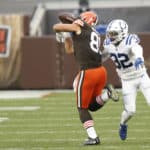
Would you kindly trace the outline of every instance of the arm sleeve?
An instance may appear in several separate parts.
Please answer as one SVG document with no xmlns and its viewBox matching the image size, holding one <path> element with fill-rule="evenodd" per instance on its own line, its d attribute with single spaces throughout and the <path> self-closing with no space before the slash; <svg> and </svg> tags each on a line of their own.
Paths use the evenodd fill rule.
<svg viewBox="0 0 150 150">
<path fill-rule="evenodd" d="M 143 60 L 143 50 L 142 46 L 138 44 L 134 44 L 131 48 L 132 53 L 134 54 L 135 58 L 142 58 Z"/>
<path fill-rule="evenodd" d="M 128 42 L 131 44 L 129 44 L 131 47 L 131 51 L 135 58 L 135 59 L 138 58 L 142 58 L 143 60 L 143 49 L 141 45 L 140 44 L 140 37 L 139 39 L 138 35 L 134 34 L 131 34 L 128 39 Z"/>
</svg>

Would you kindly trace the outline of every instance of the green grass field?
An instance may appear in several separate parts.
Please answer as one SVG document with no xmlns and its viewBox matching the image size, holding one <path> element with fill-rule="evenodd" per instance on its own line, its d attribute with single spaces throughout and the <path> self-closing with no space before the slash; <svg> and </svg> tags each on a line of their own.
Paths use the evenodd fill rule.
<svg viewBox="0 0 150 150">
<path fill-rule="evenodd" d="M 120 118 L 121 113 L 123 108 L 122 103 L 122 99 L 117 103 L 110 101 L 100 110 L 92 114 L 95 121 L 95 125 L 97 132 L 101 139 L 101 145 L 95 146 L 83 146 L 82 144 L 87 135 L 80 122 L 78 117 L 78 113 L 76 109 L 76 105 L 74 93 L 70 92 L 66 93 L 53 93 L 45 97 L 37 99 L 28 99 L 0 100 L 0 118 L 6 118 L 8 119 L 0 122 L 0 150 L 150 150 L 150 109 L 147 105 L 141 93 L 138 93 L 137 104 L 137 110 L 136 114 L 129 123 L 128 134 L 128 139 L 125 141 L 121 141 L 118 135 L 118 131 Z M 26 109 L 22 110 L 24 108 L 35 108 L 37 109 L 30 110 Z M 16 109 L 21 107 L 22 109 Z"/>
</svg>

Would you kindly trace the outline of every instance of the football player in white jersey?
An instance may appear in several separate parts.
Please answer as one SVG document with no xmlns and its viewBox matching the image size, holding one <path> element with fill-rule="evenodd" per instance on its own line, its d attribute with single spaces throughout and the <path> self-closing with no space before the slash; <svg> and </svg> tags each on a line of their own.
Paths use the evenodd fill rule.
<svg viewBox="0 0 150 150">
<path fill-rule="evenodd" d="M 119 134 L 121 139 L 124 140 L 127 138 L 127 127 L 128 127 L 127 123 L 128 121 L 133 115 L 136 111 L 136 102 L 137 90 L 140 89 L 144 96 L 148 104 L 150 105 L 150 79 L 146 71 L 146 69 L 144 63 L 143 53 L 143 49 L 140 43 L 139 37 L 135 34 L 129 34 L 128 31 L 128 27 L 127 23 L 123 20 L 119 19 L 117 19 L 110 22 L 107 27 L 106 34 L 106 38 L 104 41 L 103 61 L 104 61 L 108 58 L 110 58 L 114 61 L 118 75 L 120 78 L 122 85 L 122 90 L 124 106 L 124 109 L 121 115 L 120 125 L 119 130 Z"/>
</svg>

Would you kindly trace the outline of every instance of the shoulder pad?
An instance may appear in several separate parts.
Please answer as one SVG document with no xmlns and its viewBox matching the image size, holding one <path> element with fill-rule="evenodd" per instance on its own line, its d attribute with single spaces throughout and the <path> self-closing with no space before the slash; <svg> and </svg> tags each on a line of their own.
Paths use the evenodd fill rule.
<svg viewBox="0 0 150 150">
<path fill-rule="evenodd" d="M 125 41 L 125 45 L 131 45 L 136 43 L 139 44 L 140 43 L 140 39 L 139 39 L 138 35 L 134 34 L 130 34 L 126 37 Z"/>
</svg>

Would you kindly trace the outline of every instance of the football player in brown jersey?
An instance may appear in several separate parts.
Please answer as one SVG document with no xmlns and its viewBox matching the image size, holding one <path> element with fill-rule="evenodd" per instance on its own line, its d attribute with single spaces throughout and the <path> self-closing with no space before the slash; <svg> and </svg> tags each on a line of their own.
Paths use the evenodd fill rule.
<svg viewBox="0 0 150 150">
<path fill-rule="evenodd" d="M 95 130 L 94 126 L 94 122 L 92 117 L 90 111 L 95 111 L 102 107 L 109 98 L 112 98 L 112 88 L 109 87 L 107 92 L 104 94 L 102 94 L 102 90 L 103 90 L 106 84 L 107 80 L 107 72 L 104 66 L 102 66 L 101 62 L 100 41 L 100 37 L 93 27 L 95 26 L 98 20 L 98 17 L 95 12 L 91 11 L 87 11 L 80 14 L 79 18 L 73 21 L 73 23 L 67 23 L 69 24 L 63 23 L 59 23 L 54 25 L 53 28 L 54 31 L 59 34 L 59 33 L 63 34 L 65 32 L 71 32 L 71 38 L 67 36 L 65 38 L 64 43 L 65 41 L 65 46 L 66 52 L 71 53 L 73 52 L 76 60 L 80 67 L 80 73 L 79 71 L 78 76 L 76 79 L 76 87 L 75 85 L 76 92 L 77 106 L 81 122 L 83 123 L 83 126 L 86 130 L 88 135 L 88 139 L 84 142 L 84 145 L 93 145 L 100 144 L 100 140 Z M 114 101 L 118 101 L 118 97 L 113 99 Z M 66 35 L 65 33 L 64 36 Z"/>
</svg>

